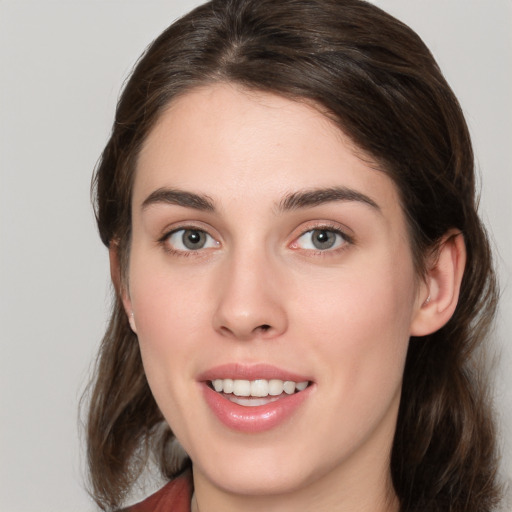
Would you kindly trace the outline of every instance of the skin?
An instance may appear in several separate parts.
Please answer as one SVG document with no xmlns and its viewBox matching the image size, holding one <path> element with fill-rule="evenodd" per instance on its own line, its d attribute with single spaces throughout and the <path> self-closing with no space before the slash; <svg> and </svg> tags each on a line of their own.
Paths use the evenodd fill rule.
<svg viewBox="0 0 512 512">
<path fill-rule="evenodd" d="M 123 290 L 124 304 L 139 343 L 148 381 L 161 411 L 193 462 L 195 494 L 192 507 L 203 512 L 244 510 L 291 511 L 390 511 L 399 509 L 390 481 L 389 458 L 396 422 L 405 358 L 410 334 L 423 335 L 440 327 L 454 310 L 464 263 L 463 237 L 448 236 L 424 280 L 416 276 L 403 213 L 394 184 L 386 174 L 359 157 L 347 137 L 315 107 L 266 93 L 248 91 L 226 83 L 194 89 L 171 103 L 146 140 L 138 161 L 132 204 L 133 226 L 127 289 Z M 290 418 L 270 430 L 258 433 L 237 432 L 223 425 L 205 404 L 197 376 L 210 368 L 226 363 L 266 363 L 306 376 L 313 382 L 310 394 Z M 283 208 L 283 201 L 292 194 L 335 186 L 356 193 L 356 199 L 340 199 L 294 208 Z M 206 196 L 212 210 L 158 200 L 154 191 L 170 189 Z M 181 244 L 181 229 L 191 227 L 207 234 L 203 249 L 189 250 Z M 312 230 L 324 228 L 336 239 L 333 248 L 319 249 L 312 244 Z"/>
</svg>

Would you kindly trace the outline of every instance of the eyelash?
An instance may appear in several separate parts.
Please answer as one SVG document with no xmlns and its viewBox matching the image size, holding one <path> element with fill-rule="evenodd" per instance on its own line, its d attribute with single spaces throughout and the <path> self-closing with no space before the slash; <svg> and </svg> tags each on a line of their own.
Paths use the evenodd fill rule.
<svg viewBox="0 0 512 512">
<path fill-rule="evenodd" d="M 169 240 L 172 236 L 182 231 L 184 232 L 189 231 L 194 232 L 203 233 L 210 238 L 215 241 L 218 246 L 219 242 L 203 228 L 191 225 L 186 225 L 184 226 L 180 226 L 165 233 L 158 241 L 158 242 L 168 254 L 182 257 L 197 256 L 201 253 L 203 248 L 197 249 L 196 250 L 192 249 L 188 250 L 176 249 L 170 245 Z"/>
<path fill-rule="evenodd" d="M 310 255 L 312 252 L 314 256 L 326 257 L 339 254 L 341 252 L 346 250 L 350 245 L 354 245 L 355 241 L 354 237 L 349 235 L 336 224 L 332 224 L 323 222 L 325 223 L 320 223 L 310 226 L 305 230 L 301 232 L 299 236 L 296 237 L 291 245 L 294 250 L 301 251 L 307 251 Z M 323 231 L 333 233 L 342 239 L 341 245 L 339 247 L 323 249 L 302 249 L 296 246 L 298 240 L 308 233 L 312 233 L 315 231 Z"/>
<path fill-rule="evenodd" d="M 347 249 L 347 246 L 355 244 L 354 239 L 344 231 L 337 225 L 326 223 L 320 223 L 316 225 L 310 226 L 299 234 L 289 246 L 293 250 L 305 252 L 318 256 L 325 257 L 330 255 L 337 254 Z M 162 246 L 165 251 L 171 255 L 183 257 L 198 256 L 202 253 L 204 249 L 209 249 L 213 247 L 186 250 L 178 249 L 173 248 L 169 243 L 170 237 L 181 231 L 195 231 L 204 234 L 213 240 L 217 245 L 221 245 L 209 232 L 201 227 L 191 225 L 180 226 L 167 232 L 158 239 L 158 243 Z M 305 235 L 316 231 L 323 231 L 333 233 L 342 238 L 341 246 L 333 248 L 321 249 L 303 249 L 297 246 L 297 241 Z"/>
</svg>

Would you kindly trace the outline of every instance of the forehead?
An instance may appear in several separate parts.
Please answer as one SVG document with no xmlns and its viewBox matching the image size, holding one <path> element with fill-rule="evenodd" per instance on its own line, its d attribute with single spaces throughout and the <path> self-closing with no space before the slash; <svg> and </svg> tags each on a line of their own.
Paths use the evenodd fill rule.
<svg viewBox="0 0 512 512">
<path fill-rule="evenodd" d="M 175 99 L 164 112 L 147 138 L 139 155 L 133 201 L 140 204 L 147 195 L 159 187 L 176 187 L 221 197 L 243 197 L 249 199 L 258 195 L 267 197 L 293 193 L 295 188 L 322 188 L 336 186 L 345 186 L 360 190 L 368 195 L 376 195 L 383 201 L 397 202 L 397 193 L 391 179 L 368 158 L 361 158 L 362 154 L 336 124 L 313 105 L 288 99 L 274 94 L 249 90 L 230 84 L 215 84 L 194 89 Z"/>
</svg>

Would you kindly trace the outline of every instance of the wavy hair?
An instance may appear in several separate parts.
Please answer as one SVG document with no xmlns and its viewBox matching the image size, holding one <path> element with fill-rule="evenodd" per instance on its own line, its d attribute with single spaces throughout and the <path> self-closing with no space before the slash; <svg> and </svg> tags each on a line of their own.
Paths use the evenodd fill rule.
<svg viewBox="0 0 512 512">
<path fill-rule="evenodd" d="M 403 512 L 489 512 L 498 501 L 496 436 L 488 387 L 477 354 L 490 329 L 497 301 L 497 288 L 487 236 L 477 214 L 473 152 L 468 129 L 458 102 L 425 44 L 409 27 L 367 2 L 355 0 L 212 0 L 175 22 L 151 44 L 136 65 L 118 103 L 113 130 L 97 166 L 93 182 L 95 212 L 102 242 L 119 244 L 122 272 L 126 271 L 130 246 L 132 188 L 139 150 L 164 109 L 180 95 L 207 83 L 228 82 L 317 105 L 364 153 L 370 155 L 396 184 L 408 223 L 410 241 L 418 274 L 423 275 L 426 259 L 450 228 L 463 233 L 468 256 L 458 305 L 451 320 L 437 332 L 423 338 L 411 338 L 406 363 L 400 409 L 391 457 L 391 478 Z M 102 343 L 90 392 L 87 430 L 88 456 L 93 497 L 104 510 L 119 508 L 151 453 L 156 456 L 163 475 L 171 479 L 182 468 L 169 449 L 173 436 L 154 401 L 143 370 L 137 339 L 130 329 L 119 295 L 115 297 L 110 323 Z"/>
</svg>

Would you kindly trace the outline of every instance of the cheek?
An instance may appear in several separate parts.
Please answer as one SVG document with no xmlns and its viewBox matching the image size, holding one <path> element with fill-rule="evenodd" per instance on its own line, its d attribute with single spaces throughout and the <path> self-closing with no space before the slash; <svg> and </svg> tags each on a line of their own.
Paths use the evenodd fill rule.
<svg viewBox="0 0 512 512">
<path fill-rule="evenodd" d="M 204 295 L 202 280 L 197 276 L 190 276 L 183 272 L 171 272 L 168 266 L 158 266 L 148 258 L 140 257 L 134 254 L 131 262 L 130 285 L 130 294 L 135 317 L 138 337 L 144 365 L 150 383 L 156 379 L 164 382 L 167 372 L 171 374 L 174 367 L 183 364 L 183 360 L 187 360 L 186 355 L 191 349 L 191 340 L 196 338 L 198 332 L 204 325 L 208 301 L 202 299 Z"/>
<path fill-rule="evenodd" d="M 177 265 L 171 265 L 168 260 L 168 256 L 163 251 L 148 250 L 143 243 L 139 243 L 140 249 L 135 244 L 131 256 L 129 281 L 132 306 L 137 318 L 137 329 L 142 332 L 155 334 L 160 333 L 164 334 L 170 329 L 178 327 L 184 321 L 189 321 L 193 326 L 195 322 L 194 315 L 199 315 L 205 304 L 204 297 L 205 289 L 204 272 L 189 271 Z"/>
<path fill-rule="evenodd" d="M 145 374 L 154 397 L 164 416 L 175 432 L 180 432 L 182 440 L 187 442 L 188 434 L 187 421 L 196 424 L 202 424 L 195 409 L 184 410 L 182 405 L 191 403 L 195 397 L 191 393 L 190 382 L 194 374 L 194 354 L 200 353 L 194 341 L 198 337 L 199 325 L 203 316 L 200 310 L 205 303 L 198 298 L 197 282 L 194 287 L 180 281 L 177 277 L 158 273 L 154 271 L 144 273 L 133 272 L 132 302 L 136 316 L 137 333 Z"/>
<path fill-rule="evenodd" d="M 384 393 L 400 384 L 408 345 L 415 293 L 415 280 L 412 265 L 394 265 L 391 258 L 387 263 L 373 266 L 369 262 L 356 271 L 353 267 L 345 276 L 340 276 L 335 282 L 309 288 L 302 295 L 298 311 L 307 311 L 306 320 L 298 321 L 309 339 L 316 339 L 319 359 L 336 362 L 330 368 L 332 372 L 325 377 L 339 384 L 341 380 L 346 393 L 348 389 L 358 389 L 365 393 Z"/>
<path fill-rule="evenodd" d="M 335 275 L 326 280 L 321 277 L 315 280 L 310 280 L 300 289 L 295 292 L 298 309 L 313 311 L 306 319 L 323 318 L 314 325 L 323 332 L 332 328 L 334 323 L 342 334 L 348 329 L 355 330 L 352 334 L 372 332 L 376 335 L 394 331 L 396 326 L 408 329 L 414 304 L 415 292 L 415 279 L 412 265 L 406 260 L 404 264 L 396 263 L 390 258 L 379 258 L 377 254 L 373 261 L 362 261 L 346 270 L 342 269 Z M 390 327 L 382 332 L 381 327 L 385 325 Z"/>
</svg>

